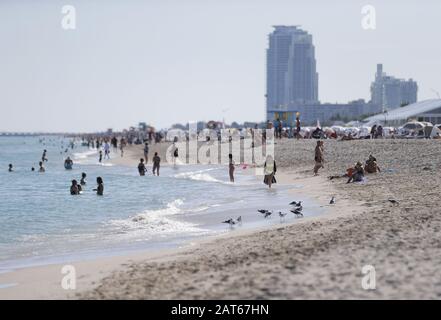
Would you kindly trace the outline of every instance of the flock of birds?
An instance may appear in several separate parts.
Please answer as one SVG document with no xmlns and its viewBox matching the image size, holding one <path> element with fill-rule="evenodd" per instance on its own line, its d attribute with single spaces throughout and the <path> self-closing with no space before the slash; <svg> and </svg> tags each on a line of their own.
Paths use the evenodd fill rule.
<svg viewBox="0 0 441 320">
<path fill-rule="evenodd" d="M 302 201 L 293 201 L 289 204 L 291 207 L 290 212 L 294 214 L 296 218 L 304 217 L 303 216 L 303 212 L 302 214 L 303 208 Z M 221 222 L 227 224 L 231 227 L 232 227 L 237 224 L 241 225 L 242 223 L 242 217 L 240 216 L 236 219 L 231 218 L 229 219 Z M 272 213 L 274 212 L 266 209 L 258 209 L 260 210 L 256 210 L 261 214 L 262 214 L 265 219 L 271 217 Z M 277 211 L 281 221 L 283 221 L 288 214 L 288 212 Z M 330 200 L 329 204 L 333 205 L 337 202 L 334 196 Z"/>
</svg>

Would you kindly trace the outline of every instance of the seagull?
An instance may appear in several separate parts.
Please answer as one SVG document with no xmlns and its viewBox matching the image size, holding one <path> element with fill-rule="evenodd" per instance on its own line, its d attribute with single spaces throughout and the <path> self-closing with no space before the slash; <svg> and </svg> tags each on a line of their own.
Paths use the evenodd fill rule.
<svg viewBox="0 0 441 320">
<path fill-rule="evenodd" d="M 281 221 L 282 220 L 283 220 L 287 214 L 288 213 L 282 213 L 280 210 L 278 213 Z"/>
<path fill-rule="evenodd" d="M 303 218 L 303 215 L 301 211 L 302 210 L 289 210 L 297 217 L 302 216 Z"/>
<path fill-rule="evenodd" d="M 271 216 L 272 212 L 273 211 L 268 211 L 264 214 L 264 218 L 267 218 Z"/>
<path fill-rule="evenodd" d="M 229 224 L 230 228 L 231 227 L 236 223 L 232 218 L 229 219 L 224 221 L 221 223 L 225 223 Z"/>
<path fill-rule="evenodd" d="M 289 204 L 297 207 L 301 207 L 302 205 L 302 201 L 297 202 L 295 201 L 294 201 Z"/>
<path fill-rule="evenodd" d="M 335 198 L 333 195 L 329 203 L 330 204 L 335 204 L 336 200 L 335 202 Z"/>
<path fill-rule="evenodd" d="M 393 204 L 397 204 L 398 206 L 399 202 L 397 200 L 393 199 L 389 199 L 387 200 Z"/>
</svg>

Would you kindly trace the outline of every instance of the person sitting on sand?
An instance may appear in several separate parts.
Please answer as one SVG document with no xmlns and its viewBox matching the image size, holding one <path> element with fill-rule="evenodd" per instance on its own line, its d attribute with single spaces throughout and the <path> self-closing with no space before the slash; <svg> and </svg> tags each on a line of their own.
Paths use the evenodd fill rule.
<svg viewBox="0 0 441 320">
<path fill-rule="evenodd" d="M 359 182 L 363 181 L 364 175 L 364 171 L 363 166 L 361 162 L 357 162 L 352 171 L 353 172 L 348 171 L 348 175 L 350 175 L 348 180 L 347 183 L 354 182 Z"/>
<path fill-rule="evenodd" d="M 97 177 L 97 181 L 96 179 L 98 185 L 96 189 L 93 189 L 93 191 L 96 191 L 98 196 L 99 195 L 102 196 L 104 191 L 103 179 L 101 177 Z"/>
<path fill-rule="evenodd" d="M 159 176 L 160 162 L 161 161 L 160 157 L 159 157 L 157 152 L 155 152 L 153 159 L 153 175 L 155 175 L 155 172 L 157 176 Z"/>
<path fill-rule="evenodd" d="M 82 186 L 86 185 L 86 175 L 87 177 L 86 173 L 83 172 L 82 175 L 80 182 L 81 187 Z"/>
<path fill-rule="evenodd" d="M 146 171 L 146 167 L 144 163 L 144 159 L 142 158 L 140 158 L 140 163 L 138 165 L 138 171 L 140 176 L 145 176 Z"/>
<path fill-rule="evenodd" d="M 13 165 L 11 164 L 9 164 L 8 169 L 9 172 L 13 172 Z"/>
<path fill-rule="evenodd" d="M 72 180 L 72 184 L 70 188 L 70 191 L 71 195 L 79 195 L 80 191 L 80 189 L 76 180 Z"/>
<path fill-rule="evenodd" d="M 341 138 L 342 141 L 347 141 L 354 140 L 353 135 L 352 137 L 352 133 L 348 133 L 347 137 L 346 135 Z"/>
<path fill-rule="evenodd" d="M 45 172 L 45 167 L 44 169 L 43 163 L 41 160 L 39 163 L 39 172 Z"/>
<path fill-rule="evenodd" d="M 264 180 L 263 182 L 269 186 L 270 189 L 271 187 L 271 185 L 277 182 L 275 178 L 276 168 L 276 163 L 274 159 L 269 155 L 266 160 L 264 164 Z"/>
<path fill-rule="evenodd" d="M 375 157 L 371 155 L 369 155 L 369 157 L 367 161 L 366 162 L 364 169 L 367 173 L 372 173 L 381 172 L 380 168 L 378 165 Z"/>
</svg>

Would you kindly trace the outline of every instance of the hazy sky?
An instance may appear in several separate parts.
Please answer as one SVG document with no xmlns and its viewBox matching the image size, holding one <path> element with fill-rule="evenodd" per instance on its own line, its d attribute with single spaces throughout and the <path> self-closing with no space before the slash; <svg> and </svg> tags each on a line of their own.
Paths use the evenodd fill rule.
<svg viewBox="0 0 441 320">
<path fill-rule="evenodd" d="M 161 128 L 179 122 L 213 119 L 231 121 L 262 121 L 265 116 L 265 73 L 267 36 L 272 30 L 272 25 L 299 25 L 313 35 L 319 76 L 319 99 L 323 102 L 345 102 L 359 98 L 369 99 L 369 89 L 378 61 L 383 63 L 385 72 L 400 78 L 413 78 L 419 84 L 419 100 L 437 97 L 433 90 L 441 91 L 441 1 L 374 1 L 216 0 L 162 0 L 158 1 L 112 0 L 27 1 L 15 0 L 0 0 L 0 131 L 90 131 L 103 130 L 109 127 L 120 129 L 145 121 Z M 364 30 L 361 26 L 361 8 L 368 3 L 376 8 L 377 30 Z M 64 30 L 61 26 L 63 4 L 76 7 L 76 30 Z"/>
</svg>

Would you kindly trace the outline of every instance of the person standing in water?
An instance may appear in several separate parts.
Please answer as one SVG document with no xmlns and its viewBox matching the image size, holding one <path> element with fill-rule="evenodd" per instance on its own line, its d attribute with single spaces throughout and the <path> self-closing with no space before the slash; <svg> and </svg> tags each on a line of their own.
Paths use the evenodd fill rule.
<svg viewBox="0 0 441 320">
<path fill-rule="evenodd" d="M 101 177 L 97 177 L 97 184 L 98 184 L 96 189 L 93 189 L 93 191 L 96 191 L 98 196 L 99 195 L 102 196 L 104 191 L 103 179 Z"/>
<path fill-rule="evenodd" d="M 99 153 L 99 163 L 102 163 L 103 153 L 102 155 L 102 150 L 100 150 Z"/>
<path fill-rule="evenodd" d="M 276 168 L 276 163 L 274 159 L 269 155 L 266 160 L 264 164 L 264 183 L 267 184 L 271 189 L 271 185 L 277 182 L 275 178 Z"/>
<path fill-rule="evenodd" d="M 178 150 L 178 149 L 175 145 L 175 143 L 173 143 L 174 148 L 173 155 L 172 160 L 173 158 L 173 165 L 176 165 L 177 158 L 179 157 Z"/>
<path fill-rule="evenodd" d="M 159 157 L 157 152 L 155 152 L 153 159 L 153 175 L 155 175 L 155 172 L 157 176 L 159 176 L 160 162 L 161 161 L 160 157 Z"/>
<path fill-rule="evenodd" d="M 140 176 L 145 176 L 146 171 L 146 167 L 144 163 L 144 159 L 142 158 L 140 158 L 140 163 L 138 165 L 138 171 Z"/>
<path fill-rule="evenodd" d="M 148 142 L 145 142 L 144 149 L 144 156 L 145 162 L 147 165 L 148 161 L 148 157 L 149 149 Z"/>
<path fill-rule="evenodd" d="M 82 175 L 80 182 L 81 187 L 82 186 L 86 185 L 86 175 L 87 177 L 86 173 L 83 172 Z"/>
<path fill-rule="evenodd" d="M 8 168 L 9 166 L 8 170 L 9 172 L 13 172 L 13 166 L 14 165 L 10 164 L 9 164 Z"/>
<path fill-rule="evenodd" d="M 324 168 L 324 164 L 323 166 L 324 160 L 324 152 L 323 148 L 324 146 L 324 142 L 319 140 L 317 143 L 315 150 L 315 165 L 313 170 L 314 174 L 314 176 L 317 176 L 318 175 L 318 171 L 320 168 Z"/>
<path fill-rule="evenodd" d="M 76 180 L 72 180 L 72 184 L 70 188 L 70 191 L 71 195 L 79 195 L 80 191 L 80 189 Z"/>
<path fill-rule="evenodd" d="M 229 154 L 229 174 L 230 182 L 234 183 L 234 175 L 235 165 L 232 154 Z"/>
<path fill-rule="evenodd" d="M 106 159 L 106 156 L 110 161 L 110 146 L 108 142 L 106 141 L 104 145 L 104 159 Z"/>
<path fill-rule="evenodd" d="M 47 152 L 47 151 L 45 148 L 42 155 L 42 157 L 41 161 L 44 162 L 46 161 L 47 163 L 48 160 L 46 156 Z"/>
<path fill-rule="evenodd" d="M 44 169 L 43 163 L 41 160 L 39 163 L 39 172 L 45 172 L 45 167 Z"/>
</svg>

